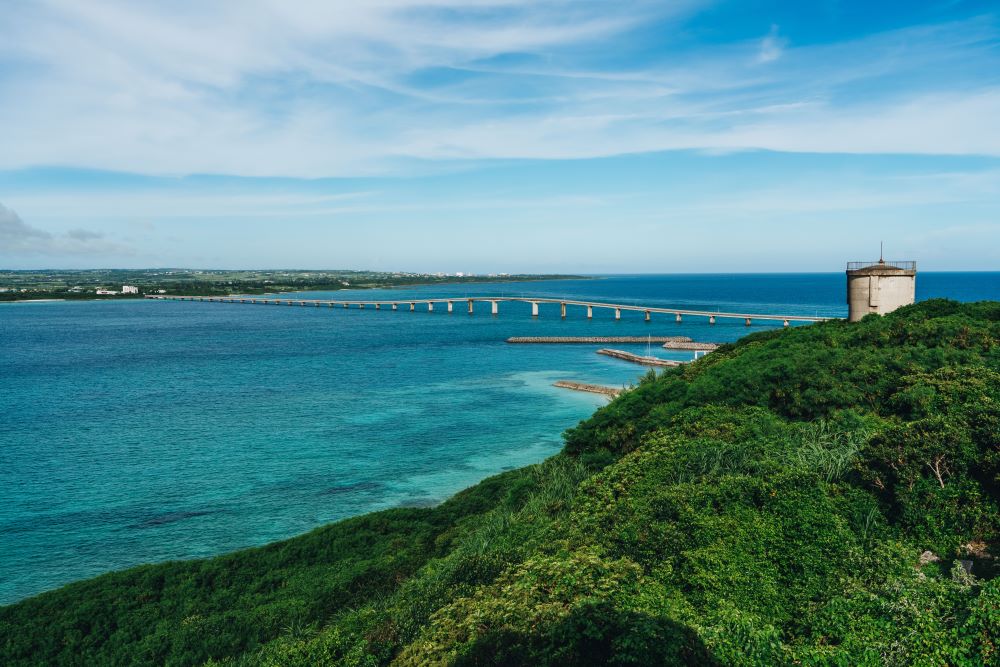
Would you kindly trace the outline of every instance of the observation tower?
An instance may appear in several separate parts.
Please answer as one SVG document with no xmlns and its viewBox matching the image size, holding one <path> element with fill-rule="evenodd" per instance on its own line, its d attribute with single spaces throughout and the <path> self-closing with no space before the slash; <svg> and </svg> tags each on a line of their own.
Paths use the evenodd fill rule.
<svg viewBox="0 0 1000 667">
<path fill-rule="evenodd" d="M 849 306 L 849 322 L 855 322 L 872 313 L 883 315 L 893 311 L 900 307 L 914 303 L 915 297 L 916 261 L 887 261 L 881 256 L 877 262 L 848 262 L 847 267 L 847 302 Z"/>
</svg>

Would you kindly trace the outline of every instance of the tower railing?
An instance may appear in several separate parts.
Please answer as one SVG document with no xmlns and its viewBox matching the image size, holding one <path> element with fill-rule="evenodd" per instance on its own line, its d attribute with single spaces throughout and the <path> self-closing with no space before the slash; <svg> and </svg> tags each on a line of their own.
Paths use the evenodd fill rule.
<svg viewBox="0 0 1000 667">
<path fill-rule="evenodd" d="M 904 271 L 916 271 L 916 261 L 881 261 L 857 262 L 847 262 L 847 271 L 854 271 L 876 267 L 903 270 Z"/>
</svg>

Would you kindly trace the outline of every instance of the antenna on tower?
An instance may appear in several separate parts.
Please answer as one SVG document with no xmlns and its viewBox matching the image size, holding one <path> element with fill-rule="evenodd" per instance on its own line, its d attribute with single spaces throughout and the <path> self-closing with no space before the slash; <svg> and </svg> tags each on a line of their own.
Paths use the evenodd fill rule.
<svg viewBox="0 0 1000 667">
<path fill-rule="evenodd" d="M 879 264 L 884 264 L 884 242 L 880 240 L 880 257 Z"/>
</svg>

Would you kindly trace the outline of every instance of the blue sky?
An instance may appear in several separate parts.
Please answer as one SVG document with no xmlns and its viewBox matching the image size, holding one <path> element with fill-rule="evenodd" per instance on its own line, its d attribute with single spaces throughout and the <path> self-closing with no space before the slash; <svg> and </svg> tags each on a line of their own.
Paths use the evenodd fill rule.
<svg viewBox="0 0 1000 667">
<path fill-rule="evenodd" d="M 845 260 L 872 258 L 883 239 L 892 258 L 917 259 L 925 269 L 1000 269 L 1000 9 L 995 2 L 797 2 L 594 0 L 437 0 L 174 2 L 7 0 L 0 51 L 0 268 L 143 266 L 354 268 L 426 271 L 668 272 L 841 270 Z"/>
</svg>

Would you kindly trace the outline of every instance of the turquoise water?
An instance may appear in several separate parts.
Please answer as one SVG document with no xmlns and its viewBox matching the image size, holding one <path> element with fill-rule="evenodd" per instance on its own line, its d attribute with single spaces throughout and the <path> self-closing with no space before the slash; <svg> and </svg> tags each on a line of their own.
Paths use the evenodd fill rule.
<svg viewBox="0 0 1000 667">
<path fill-rule="evenodd" d="M 492 317 L 484 304 L 471 317 L 456 305 L 456 313 L 358 310 L 168 302 L 127 301 L 0 304 L 0 603 L 10 602 L 74 580 L 141 563 L 210 555 L 296 535 L 324 523 L 385 507 L 432 504 L 490 474 L 538 461 L 560 450 L 561 432 L 589 415 L 605 398 L 551 387 L 558 378 L 622 386 L 637 379 L 643 368 L 595 354 L 596 345 L 549 346 L 509 345 L 503 339 L 516 335 L 682 335 L 705 341 L 731 341 L 748 332 L 740 321 L 710 325 L 693 317 L 678 325 L 668 317 L 646 324 L 641 313 L 625 313 L 619 323 L 600 310 L 590 322 L 578 308 L 561 321 L 557 305 L 541 306 L 541 317 L 533 321 L 527 304 L 502 303 L 500 317 Z M 492 294 L 576 297 L 702 309 L 840 316 L 845 315 L 843 274 L 810 275 L 620 276 L 591 280 L 338 292 L 336 298 Z M 1000 298 L 1000 274 L 922 274 L 918 281 L 918 297 L 947 296 L 964 300 Z M 661 356 L 689 360 L 690 353 L 669 353 L 653 348 Z M 305 298 L 335 295 L 306 292 Z"/>
</svg>

